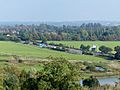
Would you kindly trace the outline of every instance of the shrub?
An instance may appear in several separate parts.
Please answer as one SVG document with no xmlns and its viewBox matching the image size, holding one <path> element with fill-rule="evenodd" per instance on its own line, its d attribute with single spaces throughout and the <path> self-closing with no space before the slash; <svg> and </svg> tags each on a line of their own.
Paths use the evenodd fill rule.
<svg viewBox="0 0 120 90">
<path fill-rule="evenodd" d="M 90 88 L 96 87 L 100 86 L 100 84 L 98 80 L 96 80 L 98 79 L 92 76 L 91 77 L 84 80 L 83 81 L 83 86 L 86 86 Z"/>
<path fill-rule="evenodd" d="M 96 71 L 96 67 L 93 65 L 89 65 L 85 68 L 88 70 L 92 71 Z"/>
</svg>

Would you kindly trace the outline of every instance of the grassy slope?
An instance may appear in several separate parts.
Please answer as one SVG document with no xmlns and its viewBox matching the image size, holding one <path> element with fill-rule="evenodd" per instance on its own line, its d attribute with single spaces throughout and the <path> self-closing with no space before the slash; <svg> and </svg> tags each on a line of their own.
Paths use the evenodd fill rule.
<svg viewBox="0 0 120 90">
<path fill-rule="evenodd" d="M 91 56 L 81 55 L 70 54 L 68 53 L 60 52 L 46 49 L 37 47 L 35 46 L 25 45 L 18 43 L 11 42 L 7 42 L 1 41 L 0 44 L 0 54 L 8 54 L 17 55 L 25 57 L 29 57 L 36 58 L 44 59 L 49 56 L 52 55 L 50 56 L 57 57 L 61 57 L 61 56 L 67 59 L 68 60 L 82 60 L 93 61 L 97 62 L 98 61 L 107 61 L 101 58 Z M 0 56 L 0 60 L 2 57 L 3 56 Z"/>
<path fill-rule="evenodd" d="M 107 46 L 113 49 L 114 49 L 115 46 L 120 46 L 120 41 L 49 41 L 49 43 L 53 42 L 58 44 L 61 43 L 68 46 L 73 46 L 77 48 L 79 48 L 81 44 L 93 46 L 91 45 L 97 45 L 97 47 L 99 47 L 103 45 Z"/>
</svg>

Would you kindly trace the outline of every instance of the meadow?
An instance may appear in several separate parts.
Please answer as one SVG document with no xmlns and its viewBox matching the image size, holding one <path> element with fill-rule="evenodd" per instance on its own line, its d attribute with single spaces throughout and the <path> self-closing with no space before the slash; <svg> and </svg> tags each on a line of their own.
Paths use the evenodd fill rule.
<svg viewBox="0 0 120 90">
<path fill-rule="evenodd" d="M 91 72 L 84 71 L 86 72 L 80 71 L 82 72 L 81 76 L 85 78 L 86 77 L 88 77 L 92 75 L 100 77 L 111 76 L 117 75 L 117 73 L 119 69 L 119 62 L 115 61 L 114 62 L 107 60 L 106 60 L 103 58 L 87 55 L 81 55 L 71 54 L 64 52 L 56 51 L 44 48 L 41 48 L 37 46 L 23 44 L 19 43 L 4 41 L 0 41 L 0 68 L 1 70 L 6 67 L 11 66 L 21 71 L 22 70 L 24 70 L 28 72 L 31 71 L 35 72 L 38 71 L 42 72 L 43 71 L 45 66 L 44 63 L 47 62 L 43 60 L 45 60 L 49 61 L 49 57 L 48 59 L 49 56 L 56 58 L 54 57 L 62 57 L 68 60 L 79 68 L 79 71 L 81 67 L 84 67 L 91 64 L 92 65 L 96 66 L 100 66 L 108 69 L 112 71 L 114 73 L 100 72 L 95 72 L 89 71 Z M 14 56 L 18 56 L 18 57 L 23 60 L 21 61 L 25 60 L 25 61 L 21 63 L 19 62 L 13 62 L 15 61 L 17 61 L 14 57 Z M 75 62 L 77 61 L 87 61 L 85 62 Z M 9 62 L 5 62 L 5 60 L 9 60 Z M 86 63 L 84 66 L 83 63 Z M 14 61 L 12 62 L 11 62 L 13 59 Z M 114 66 L 118 65 L 117 66 L 117 67 Z M 82 77 L 77 77 L 80 78 Z M 38 61 L 35 61 L 36 60 Z"/>
<path fill-rule="evenodd" d="M 92 62 L 96 61 L 94 62 L 104 61 L 102 62 L 106 61 L 106 60 L 102 58 L 96 57 L 85 55 L 79 55 L 71 54 L 63 52 L 55 51 L 43 48 L 42 48 L 35 46 L 30 45 L 26 45 L 19 43 L 10 42 L 4 41 L 0 41 L 0 60 L 14 60 L 14 57 L 13 59 L 12 55 L 16 55 L 22 58 L 29 59 L 31 58 L 33 60 L 40 59 L 38 60 L 46 59 L 50 56 L 55 57 L 62 57 L 68 60 L 76 60 L 89 61 L 94 61 Z M 75 42 L 74 44 L 76 45 Z"/>
<path fill-rule="evenodd" d="M 81 44 L 86 45 L 90 45 L 92 47 L 94 45 L 98 46 L 97 47 L 97 49 L 101 46 L 103 45 L 111 48 L 114 50 L 115 45 L 116 46 L 120 46 L 120 41 L 50 41 L 47 43 L 53 43 L 60 44 L 60 43 L 65 45 L 68 46 L 75 47 L 76 48 L 80 48 L 80 46 Z"/>
</svg>

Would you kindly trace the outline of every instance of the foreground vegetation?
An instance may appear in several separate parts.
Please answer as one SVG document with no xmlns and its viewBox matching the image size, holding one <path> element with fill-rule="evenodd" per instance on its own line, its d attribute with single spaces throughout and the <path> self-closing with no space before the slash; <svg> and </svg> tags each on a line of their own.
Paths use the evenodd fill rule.
<svg viewBox="0 0 120 90">
<path fill-rule="evenodd" d="M 55 58 L 53 61 L 49 62 L 43 62 L 36 67 L 38 68 L 31 69 L 27 71 L 24 68 L 24 70 L 17 68 L 19 67 L 14 65 L 16 64 L 10 65 L 10 64 L 3 67 L 0 67 L 1 76 L 0 79 L 0 89 L 3 90 L 109 90 L 110 87 L 110 90 L 119 90 L 120 88 L 119 82 L 118 84 L 117 82 L 116 87 L 108 85 L 106 86 L 101 86 L 96 78 L 92 77 L 89 78 L 89 75 L 86 79 L 86 76 L 84 80 L 83 86 L 81 86 L 79 81 L 81 77 L 83 79 L 84 74 L 85 76 L 84 72 L 88 72 L 88 69 L 91 73 L 94 72 L 100 72 L 94 70 L 93 66 L 90 68 L 87 68 L 83 70 L 83 68 L 87 66 L 88 67 L 88 65 L 92 65 L 92 64 L 86 62 L 82 63 L 83 62 L 77 63 L 71 63 L 62 58 Z M 31 65 L 33 65 L 33 63 L 28 64 Z"/>
<path fill-rule="evenodd" d="M 3 74 L 3 81 L 0 81 L 4 84 L 0 86 L 2 87 L 6 90 L 74 90 L 72 89 L 78 90 L 80 88 L 79 83 L 80 82 L 76 82 L 75 76 L 77 75 L 77 72 L 74 67 L 73 69 L 72 63 L 71 65 L 69 62 L 63 61 L 55 61 L 48 63 L 44 64 L 44 65 L 43 69 L 39 70 L 39 72 L 35 69 L 28 72 L 27 72 L 23 70 L 24 71 L 18 71 L 20 70 L 10 66 L 8 66 L 4 68 L 3 67 L 3 72 L 0 74 Z"/>
</svg>

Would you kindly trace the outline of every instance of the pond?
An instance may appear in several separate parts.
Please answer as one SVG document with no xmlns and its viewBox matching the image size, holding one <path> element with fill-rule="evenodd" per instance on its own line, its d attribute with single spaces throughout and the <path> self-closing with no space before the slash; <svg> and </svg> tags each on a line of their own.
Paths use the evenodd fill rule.
<svg viewBox="0 0 120 90">
<path fill-rule="evenodd" d="M 119 77 L 115 76 L 117 77 L 110 77 L 102 78 L 98 78 L 98 80 L 101 86 L 102 85 L 108 84 L 111 85 L 115 85 L 117 81 L 118 82 L 119 81 Z M 80 84 L 82 85 L 82 80 L 80 80 Z"/>
<path fill-rule="evenodd" d="M 98 71 L 105 71 L 105 69 L 101 67 L 96 67 L 95 69 Z"/>
</svg>

